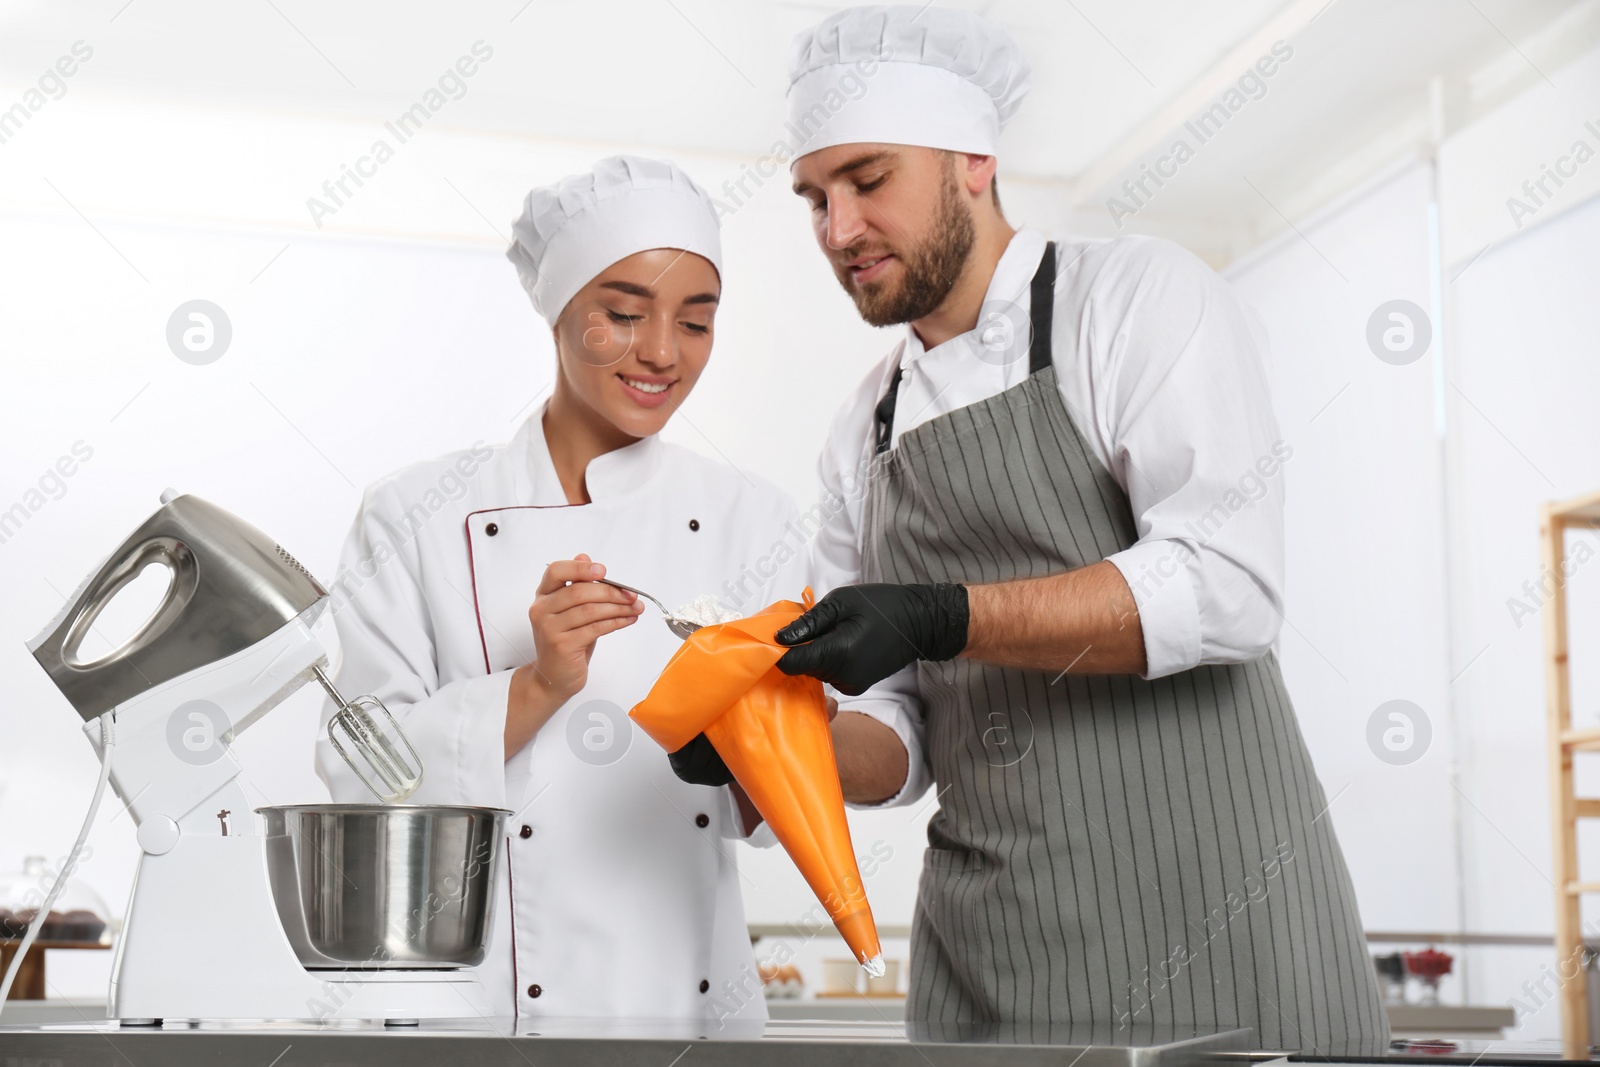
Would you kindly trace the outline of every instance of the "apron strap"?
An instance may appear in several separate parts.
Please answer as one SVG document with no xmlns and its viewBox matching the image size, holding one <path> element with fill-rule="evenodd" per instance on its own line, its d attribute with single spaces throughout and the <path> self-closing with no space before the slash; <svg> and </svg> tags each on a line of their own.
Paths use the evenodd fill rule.
<svg viewBox="0 0 1600 1067">
<path fill-rule="evenodd" d="M 893 422 L 899 389 L 903 375 L 903 368 L 898 366 L 885 394 L 880 400 L 875 409 L 876 423 L 875 454 L 881 454 L 888 451 L 891 443 Z"/>
<path fill-rule="evenodd" d="M 1054 286 L 1056 274 L 1056 252 L 1054 241 L 1048 243 L 1031 283 L 1030 300 L 1029 376 L 1052 366 L 1052 341 Z M 899 390 L 903 376 L 903 367 L 897 367 L 887 390 L 875 408 L 875 455 L 889 451 L 892 439 L 894 418 Z"/>
<path fill-rule="evenodd" d="M 1031 285 L 1030 308 L 1030 325 L 1031 329 L 1029 375 L 1036 374 L 1052 365 L 1052 342 L 1054 287 L 1056 275 L 1056 247 L 1054 241 L 1048 242 Z"/>
</svg>

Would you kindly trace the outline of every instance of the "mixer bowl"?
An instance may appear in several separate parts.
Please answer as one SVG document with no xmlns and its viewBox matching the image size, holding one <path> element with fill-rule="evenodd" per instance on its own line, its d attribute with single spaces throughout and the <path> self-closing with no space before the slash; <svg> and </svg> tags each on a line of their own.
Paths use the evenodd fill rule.
<svg viewBox="0 0 1600 1067">
<path fill-rule="evenodd" d="M 504 809 L 462 806 L 315 804 L 257 808 L 266 821 L 268 877 L 282 925 L 303 966 L 315 969 L 409 969 L 475 966 L 484 958 L 503 840 Z"/>
</svg>

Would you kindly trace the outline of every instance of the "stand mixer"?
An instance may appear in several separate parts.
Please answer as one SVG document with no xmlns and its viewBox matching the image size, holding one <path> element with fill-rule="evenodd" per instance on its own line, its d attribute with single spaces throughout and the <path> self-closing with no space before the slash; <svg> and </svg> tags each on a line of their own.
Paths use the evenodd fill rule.
<svg viewBox="0 0 1600 1067">
<path fill-rule="evenodd" d="M 28 648 L 80 715 L 112 785 L 133 816 L 142 853 L 112 969 L 109 1015 L 125 1026 L 208 1019 L 377 1020 L 400 1026 L 425 1018 L 480 1018 L 488 1013 L 487 1000 L 471 966 L 482 960 L 506 815 L 497 809 L 401 806 L 421 781 L 422 762 L 393 717 L 374 696 L 345 702 L 328 678 L 331 614 L 324 587 L 272 539 L 214 504 L 168 490 L 156 512 L 101 564 Z M 239 733 L 310 680 L 322 685 L 334 702 L 329 739 L 381 804 L 266 807 L 257 819 L 240 781 L 242 765 L 229 745 Z M 151 563 L 170 571 L 167 592 L 148 620 L 122 646 L 94 659 L 83 658 L 82 641 L 110 600 Z M 371 947 L 363 953 L 349 934 L 355 918 Z M 365 876 L 358 886 L 343 867 Z"/>
</svg>

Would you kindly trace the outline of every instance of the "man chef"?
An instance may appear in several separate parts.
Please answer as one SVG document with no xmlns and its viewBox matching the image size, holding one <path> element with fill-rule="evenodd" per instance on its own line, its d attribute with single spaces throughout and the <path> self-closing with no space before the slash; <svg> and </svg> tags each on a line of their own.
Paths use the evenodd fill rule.
<svg viewBox="0 0 1600 1067">
<path fill-rule="evenodd" d="M 852 798 L 909 804 L 932 782 L 937 794 L 913 926 L 910 1019 L 958 1024 L 1046 1021 L 1113 1034 L 1143 1023 L 1192 1030 L 1251 1027 L 1258 1045 L 1339 1055 L 1382 1053 L 1389 1037 L 1349 877 L 1271 645 L 1280 627 L 1283 580 L 1282 464 L 1293 453 L 1274 422 L 1261 347 L 1227 283 L 1181 247 L 1152 238 L 1056 239 L 1008 223 L 996 187 L 998 137 L 1030 88 L 1030 67 L 1001 27 L 968 12 L 906 6 L 846 9 L 797 36 L 790 59 L 789 128 L 809 136 L 790 167 L 795 192 L 808 202 L 817 244 L 866 323 L 910 327 L 836 415 L 820 464 L 827 520 L 813 547 L 821 603 L 787 630 L 784 671 L 814 675 L 845 693 L 840 768 Z"/>
</svg>

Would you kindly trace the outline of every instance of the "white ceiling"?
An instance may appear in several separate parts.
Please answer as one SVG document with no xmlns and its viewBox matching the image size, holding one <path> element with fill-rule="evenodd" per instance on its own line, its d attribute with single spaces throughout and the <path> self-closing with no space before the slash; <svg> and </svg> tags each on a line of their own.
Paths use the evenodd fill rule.
<svg viewBox="0 0 1600 1067">
<path fill-rule="evenodd" d="M 449 116 L 456 125 L 550 137 L 630 142 L 751 156 L 762 153 L 781 132 L 788 46 L 797 31 L 844 5 L 781 0 L 475 0 L 450 4 L 369 0 L 333 4 L 296 0 L 99 0 L 81 5 L 37 0 L 0 5 L 0 78 L 29 81 L 72 41 L 83 37 L 97 52 L 84 77 L 99 91 L 366 115 L 389 115 L 408 105 L 478 38 L 495 48 L 495 58 Z M 1020 174 L 1059 177 L 1073 174 L 1284 4 L 1285 0 L 994 0 L 963 5 L 999 18 L 1023 42 L 1035 65 L 1036 87 L 1013 132 L 1010 167 Z"/>
<path fill-rule="evenodd" d="M 74 82 L 73 93 L 382 119 L 406 109 L 480 38 L 495 51 L 444 120 L 455 127 L 562 140 L 629 143 L 754 159 L 781 134 L 787 46 L 796 31 L 842 5 L 791 0 L 471 0 L 465 2 L 264 0 L 96 0 L 68 5 L 50 0 L 0 0 L 0 83 L 30 83 L 77 39 L 96 51 Z M 1425 133 L 1429 81 L 1443 78 L 1457 121 L 1544 76 L 1539 69 L 1596 37 L 1600 0 L 993 0 L 962 4 L 1007 24 L 1032 59 L 1036 86 L 1004 139 L 1002 176 L 1057 185 L 1093 217 L 1123 178 L 1281 35 L 1291 40 L 1297 56 L 1192 173 L 1142 223 L 1230 224 L 1304 210 L 1392 159 L 1397 148 Z M 1242 173 L 1272 204 L 1238 180 Z"/>
<path fill-rule="evenodd" d="M 1339 0 L 1290 38 L 1294 55 L 1269 82 L 1266 94 L 1248 104 L 1181 169 L 1182 179 L 1159 190 L 1132 228 L 1156 232 L 1179 231 L 1190 246 L 1229 245 L 1233 254 L 1286 227 L 1288 218 L 1300 219 L 1397 160 L 1428 153 L 1434 144 L 1530 87 L 1540 90 L 1544 108 L 1571 111 L 1576 128 L 1597 103 L 1583 91 L 1562 89 L 1562 64 L 1600 43 L 1600 5 L 1593 2 L 1498 4 L 1483 0 Z M 1092 232 L 1111 232 L 1105 200 L 1120 193 L 1124 181 L 1170 148 L 1183 122 L 1218 99 L 1220 83 L 1231 82 L 1245 63 L 1220 65 L 1212 85 L 1194 87 L 1156 119 L 1142 124 L 1074 182 L 1075 225 Z M 1212 260 L 1231 258 L 1217 249 Z"/>
</svg>

